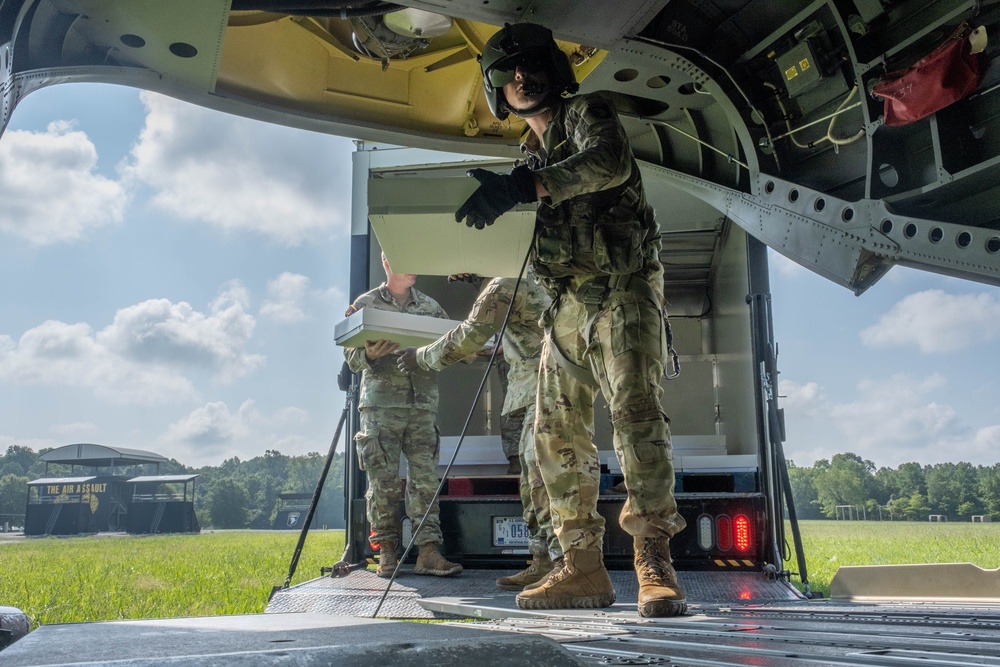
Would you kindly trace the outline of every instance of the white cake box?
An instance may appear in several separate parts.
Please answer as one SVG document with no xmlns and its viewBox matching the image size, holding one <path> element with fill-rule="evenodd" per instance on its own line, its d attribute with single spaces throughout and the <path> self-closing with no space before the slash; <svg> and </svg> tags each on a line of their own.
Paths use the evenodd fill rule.
<svg viewBox="0 0 1000 667">
<path fill-rule="evenodd" d="M 336 324 L 334 333 L 336 344 L 345 347 L 364 347 L 366 341 L 387 340 L 399 343 L 400 347 L 419 347 L 435 341 L 461 323 L 458 321 L 427 316 L 380 310 L 372 308 L 363 308 Z"/>
</svg>

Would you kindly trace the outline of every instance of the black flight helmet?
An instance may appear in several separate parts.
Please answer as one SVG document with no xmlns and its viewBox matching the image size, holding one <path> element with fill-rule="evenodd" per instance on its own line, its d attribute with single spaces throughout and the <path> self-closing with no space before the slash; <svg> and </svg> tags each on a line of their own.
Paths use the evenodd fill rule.
<svg viewBox="0 0 1000 667">
<path fill-rule="evenodd" d="M 504 85 L 514 80 L 516 67 L 528 72 L 546 71 L 550 84 L 543 92 L 547 93 L 539 104 L 530 109 L 514 112 L 523 118 L 540 113 L 551 106 L 550 100 L 565 93 L 575 93 L 579 88 L 567 56 L 558 47 L 550 30 L 541 25 L 529 23 L 507 24 L 487 41 L 480 59 L 486 95 L 490 110 L 500 120 L 505 120 L 512 110 L 505 99 L 502 89 Z"/>
</svg>

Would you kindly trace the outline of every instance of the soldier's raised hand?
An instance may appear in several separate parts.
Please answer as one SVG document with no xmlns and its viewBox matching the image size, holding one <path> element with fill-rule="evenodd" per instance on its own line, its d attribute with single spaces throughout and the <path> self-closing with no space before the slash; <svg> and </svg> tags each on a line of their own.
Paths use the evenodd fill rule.
<svg viewBox="0 0 1000 667">
<path fill-rule="evenodd" d="M 456 223 L 465 220 L 466 226 L 481 229 L 494 223 L 498 217 L 512 208 L 518 203 L 530 203 L 537 200 L 537 196 L 534 178 L 530 170 L 526 166 L 522 165 L 513 169 L 510 175 L 498 174 L 481 168 L 473 169 L 467 172 L 468 176 L 476 179 L 480 184 L 476 190 L 463 204 L 455 214 Z"/>
</svg>

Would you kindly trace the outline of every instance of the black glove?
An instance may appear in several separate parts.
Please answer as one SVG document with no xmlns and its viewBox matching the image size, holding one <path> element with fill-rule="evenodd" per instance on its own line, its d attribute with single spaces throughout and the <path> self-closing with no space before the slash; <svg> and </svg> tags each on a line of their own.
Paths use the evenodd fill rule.
<svg viewBox="0 0 1000 667">
<path fill-rule="evenodd" d="M 476 191 L 465 201 L 455 214 L 456 223 L 464 219 L 468 227 L 483 228 L 494 223 L 498 217 L 512 208 L 518 203 L 530 203 L 537 200 L 534 178 L 530 170 L 526 166 L 522 165 L 514 168 L 510 175 L 503 175 L 479 168 L 468 171 L 467 175 L 478 180 L 480 184 Z"/>
</svg>

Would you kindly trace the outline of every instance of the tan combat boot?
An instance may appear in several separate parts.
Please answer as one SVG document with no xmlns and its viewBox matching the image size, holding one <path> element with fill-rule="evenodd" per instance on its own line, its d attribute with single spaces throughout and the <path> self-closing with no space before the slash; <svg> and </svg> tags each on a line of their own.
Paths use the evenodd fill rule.
<svg viewBox="0 0 1000 667">
<path fill-rule="evenodd" d="M 517 606 L 522 609 L 581 609 L 606 607 L 612 605 L 616 598 L 612 583 L 603 563 L 603 557 L 601 551 L 570 550 L 565 553 L 563 569 L 549 576 L 541 586 L 522 591 L 516 598 Z"/>
<path fill-rule="evenodd" d="M 639 584 L 638 607 L 639 615 L 645 617 L 670 617 L 684 614 L 687 608 L 685 594 L 678 580 L 676 572 L 671 564 L 668 538 L 634 537 L 635 568 Z"/>
<path fill-rule="evenodd" d="M 379 563 L 376 571 L 376 575 L 381 578 L 391 578 L 398 566 L 397 545 L 396 541 L 381 541 L 379 547 Z"/>
<path fill-rule="evenodd" d="M 552 561 L 554 566 L 547 574 L 537 581 L 533 583 L 524 586 L 523 590 L 530 590 L 544 585 L 547 580 L 563 569 L 565 561 L 564 557 L 560 557 Z"/>
<path fill-rule="evenodd" d="M 463 569 L 461 565 L 447 560 L 441 555 L 436 544 L 432 543 L 426 543 L 418 546 L 419 552 L 413 572 L 422 575 L 445 576 L 461 573 Z"/>
<path fill-rule="evenodd" d="M 539 581 L 544 578 L 551 572 L 554 566 L 553 562 L 547 553 L 540 555 L 536 555 L 532 560 L 528 561 L 528 566 L 523 570 L 513 575 L 502 577 L 496 580 L 497 587 L 504 590 L 517 591 L 521 591 L 527 586 Z"/>
</svg>

